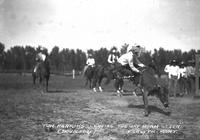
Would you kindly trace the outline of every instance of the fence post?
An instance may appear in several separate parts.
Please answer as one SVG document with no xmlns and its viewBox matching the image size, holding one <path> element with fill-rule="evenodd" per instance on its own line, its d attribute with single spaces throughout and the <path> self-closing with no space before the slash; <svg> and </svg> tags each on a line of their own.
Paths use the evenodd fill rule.
<svg viewBox="0 0 200 140">
<path fill-rule="evenodd" d="M 72 72 L 73 79 L 75 79 L 75 69 L 73 69 Z"/>
<path fill-rule="evenodd" d="M 200 70 L 200 54 L 196 54 L 195 57 L 195 87 L 196 93 L 195 91 L 196 94 L 194 95 L 200 97 L 200 89 L 199 84 Z"/>
</svg>

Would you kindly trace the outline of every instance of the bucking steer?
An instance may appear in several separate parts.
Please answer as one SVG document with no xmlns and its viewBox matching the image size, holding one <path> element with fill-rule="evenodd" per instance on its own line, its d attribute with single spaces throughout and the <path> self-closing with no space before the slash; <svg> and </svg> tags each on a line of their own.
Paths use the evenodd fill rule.
<svg viewBox="0 0 200 140">
<path fill-rule="evenodd" d="M 137 90 L 138 88 L 141 92 L 143 97 L 144 107 L 144 115 L 147 116 L 148 116 L 150 112 L 148 108 L 148 96 L 156 96 L 161 102 L 166 109 L 167 110 L 166 114 L 170 114 L 169 107 L 168 109 L 169 104 L 168 97 L 168 89 L 166 87 L 162 86 L 159 84 L 157 78 L 153 75 L 155 75 L 155 69 L 153 67 L 149 66 L 144 68 L 140 71 L 142 72 L 137 77 L 133 78 L 138 80 L 135 81 L 135 79 L 133 83 L 136 84 Z M 121 79 L 117 79 L 116 82 L 123 81 L 122 77 Z M 121 92 L 118 92 L 118 94 L 122 95 Z M 119 76 L 118 76 L 119 78 L 121 77 Z"/>
<path fill-rule="evenodd" d="M 138 85 L 142 92 L 143 99 L 144 105 L 144 115 L 147 116 L 148 116 L 150 112 L 148 108 L 148 96 L 155 96 L 160 100 L 163 105 L 167 110 L 167 114 L 170 114 L 168 107 L 169 107 L 169 101 L 168 89 L 166 87 L 162 86 L 158 83 L 158 81 L 154 75 L 155 75 L 154 70 L 150 67 L 146 67 L 142 72 L 139 78 L 139 85 Z"/>
</svg>

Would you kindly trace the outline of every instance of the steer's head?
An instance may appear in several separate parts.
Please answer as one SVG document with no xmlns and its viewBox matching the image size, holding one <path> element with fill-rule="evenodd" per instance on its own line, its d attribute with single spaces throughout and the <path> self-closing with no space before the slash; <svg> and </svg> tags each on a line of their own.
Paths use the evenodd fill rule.
<svg viewBox="0 0 200 140">
<path fill-rule="evenodd" d="M 166 87 L 160 86 L 155 86 L 157 87 L 153 88 L 154 89 L 150 91 L 149 94 L 149 95 L 153 95 L 157 96 L 164 106 L 166 109 L 169 105 L 168 96 L 168 89 Z"/>
</svg>

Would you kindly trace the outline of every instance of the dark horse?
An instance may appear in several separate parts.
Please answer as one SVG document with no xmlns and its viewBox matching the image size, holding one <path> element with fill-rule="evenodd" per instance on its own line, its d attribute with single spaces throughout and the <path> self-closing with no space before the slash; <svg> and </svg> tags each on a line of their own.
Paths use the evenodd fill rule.
<svg viewBox="0 0 200 140">
<path fill-rule="evenodd" d="M 109 68 L 110 67 L 99 65 L 94 66 L 96 67 L 88 67 L 85 73 L 86 80 L 86 84 L 85 84 L 86 86 L 89 80 L 90 88 L 92 88 L 94 92 L 98 92 L 97 91 L 96 87 L 98 86 L 99 91 L 102 92 L 103 90 L 101 86 L 101 85 L 103 78 L 106 78 L 107 79 L 105 83 L 106 84 L 108 84 L 109 83 L 112 76 L 112 74 Z"/>
<path fill-rule="evenodd" d="M 38 66 L 37 70 L 32 72 L 33 79 L 33 83 L 35 86 L 36 82 L 36 79 L 39 78 L 39 82 L 41 86 L 42 84 L 42 90 L 43 90 L 42 92 L 46 91 L 47 93 L 48 89 L 48 84 L 50 76 L 50 64 L 48 58 L 49 57 L 47 57 L 44 62 L 40 62 L 39 66 Z"/>
<path fill-rule="evenodd" d="M 148 116 L 150 112 L 149 113 L 148 104 L 148 96 L 156 96 L 161 102 L 165 108 L 168 108 L 169 103 L 168 100 L 168 92 L 167 88 L 159 85 L 158 81 L 154 75 L 155 75 L 154 68 L 152 66 L 148 66 L 142 70 L 141 74 L 134 78 L 138 80 L 138 81 L 134 83 L 138 84 L 137 87 L 141 92 L 143 97 L 144 107 L 144 115 L 147 116 Z M 122 77 L 121 79 L 115 81 L 123 81 Z"/>
<path fill-rule="evenodd" d="M 85 72 L 84 75 L 84 76 L 86 79 L 85 87 L 86 86 L 88 85 L 88 81 L 89 83 L 89 88 L 91 89 L 92 88 L 92 84 L 94 73 L 94 67 L 88 66 L 88 67 Z"/>
</svg>

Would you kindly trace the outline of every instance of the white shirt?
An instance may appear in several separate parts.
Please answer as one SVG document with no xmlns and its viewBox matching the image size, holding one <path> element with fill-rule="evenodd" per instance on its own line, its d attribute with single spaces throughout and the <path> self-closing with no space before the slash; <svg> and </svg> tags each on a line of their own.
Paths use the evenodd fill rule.
<svg viewBox="0 0 200 140">
<path fill-rule="evenodd" d="M 108 57 L 108 61 L 107 59 L 108 63 L 112 64 L 116 62 L 117 60 L 118 62 L 118 56 L 114 54 L 110 54 Z"/>
<path fill-rule="evenodd" d="M 193 75 L 195 75 L 195 68 L 191 66 L 187 66 L 186 69 L 186 73 L 187 77 Z"/>
<path fill-rule="evenodd" d="M 128 64 L 133 71 L 138 72 L 140 71 L 138 69 L 134 67 L 133 60 L 133 53 L 132 52 L 128 52 L 128 53 L 122 55 L 118 60 L 119 63 L 123 66 Z"/>
<path fill-rule="evenodd" d="M 168 76 L 171 80 L 171 76 L 178 76 L 179 74 L 179 66 L 167 65 L 166 66 L 164 70 L 164 71 L 168 73 Z"/>
<path fill-rule="evenodd" d="M 46 57 L 46 55 L 44 55 L 44 54 L 40 52 L 40 53 L 37 54 L 36 59 L 37 60 L 45 61 Z"/>
<path fill-rule="evenodd" d="M 95 65 L 95 61 L 94 58 L 88 58 L 86 62 L 87 65 L 90 66 L 94 66 Z"/>
<path fill-rule="evenodd" d="M 182 67 L 184 68 L 179 68 L 178 75 L 178 80 L 180 77 L 184 77 L 187 78 L 186 71 L 186 67 Z"/>
</svg>

